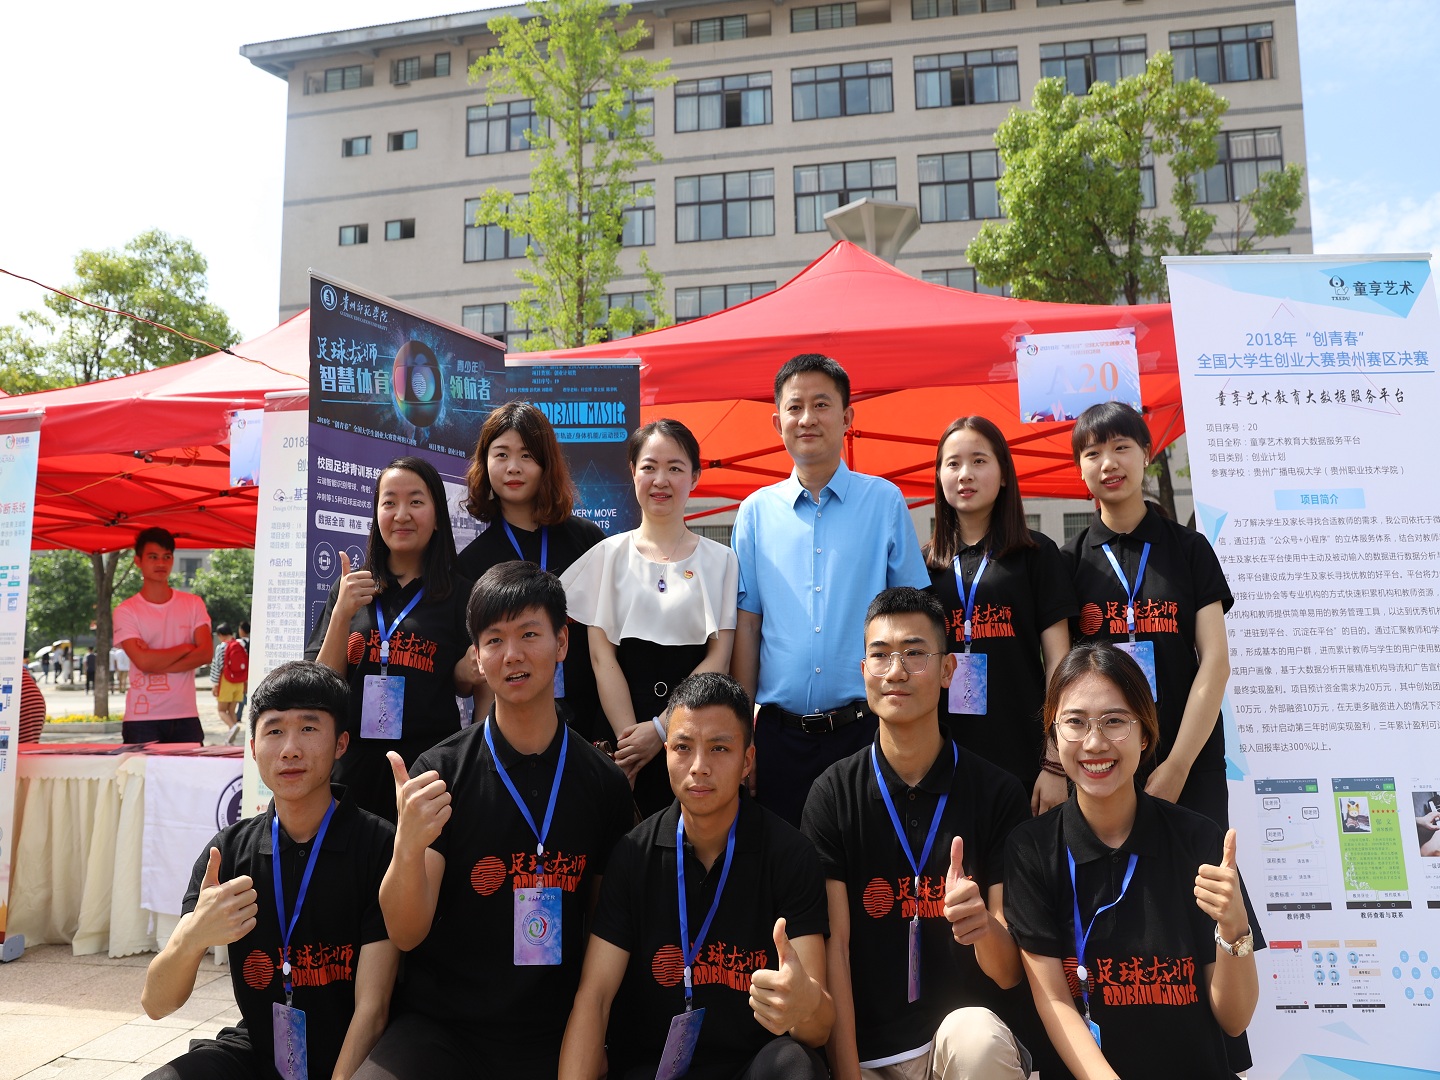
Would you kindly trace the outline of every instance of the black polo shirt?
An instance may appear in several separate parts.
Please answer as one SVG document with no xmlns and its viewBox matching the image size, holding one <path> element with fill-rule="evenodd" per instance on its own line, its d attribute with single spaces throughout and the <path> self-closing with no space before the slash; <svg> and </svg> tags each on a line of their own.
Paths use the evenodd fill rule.
<svg viewBox="0 0 1440 1080">
<path fill-rule="evenodd" d="M 600 705 L 591 662 L 586 627 L 571 620 L 569 648 L 563 663 L 565 694 L 562 699 L 569 713 L 568 719 L 586 739 L 614 739 L 607 723 L 596 734 Z M 592 521 L 573 516 L 558 525 L 549 527 L 546 569 L 558 577 L 586 552 L 605 538 L 605 532 Z M 494 566 L 518 558 L 501 522 L 497 518 L 459 554 L 456 568 L 473 582 Z M 529 531 L 511 526 L 526 560 L 539 566 L 541 551 L 541 530 Z"/>
<path fill-rule="evenodd" d="M 815 844 L 824 877 L 847 884 L 850 921 L 849 953 L 860 1062 L 886 1060 L 927 1046 L 945 1015 L 958 1008 L 980 1004 L 1006 1017 L 1006 997 L 978 965 L 972 947 L 957 944 L 943 912 L 944 887 L 953 836 L 963 837 L 965 868 L 984 894 L 1003 879 L 1005 840 L 1012 827 L 1029 818 L 1028 797 L 1012 776 L 962 748 L 956 766 L 949 731 L 942 726 L 944 745 L 927 775 L 913 788 L 906 787 L 880 753 L 881 769 L 915 855 L 919 856 L 941 794 L 948 790 L 949 798 L 930 854 L 917 883 L 897 838 L 872 768 L 869 747 L 831 766 L 814 784 L 803 811 L 802 830 Z M 921 921 L 921 996 L 915 1003 L 907 1002 L 908 925 L 918 908 Z"/>
<path fill-rule="evenodd" d="M 1096 514 L 1091 524 L 1066 543 L 1062 551 L 1069 561 L 1080 610 L 1070 623 L 1074 643 L 1127 641 L 1126 594 L 1101 546 L 1108 542 L 1132 586 L 1145 542 L 1152 546 L 1136 603 L 1137 640 L 1154 642 L 1156 665 L 1157 699 L 1161 738 L 1156 761 L 1163 761 L 1173 745 L 1199 664 L 1195 649 L 1195 622 L 1198 611 L 1218 601 L 1227 613 L 1235 603 L 1218 560 L 1204 536 L 1149 509 L 1132 534 L 1115 534 Z M 1224 768 L 1224 729 L 1218 721 L 1192 766 L 1192 771 Z"/>
<path fill-rule="evenodd" d="M 689 1077 L 699 1080 L 735 1077 L 774 1036 L 757 1021 L 749 1004 L 750 979 L 755 970 L 778 967 L 772 932 L 777 918 L 785 917 L 790 938 L 828 933 L 828 911 L 823 879 L 813 846 L 787 822 L 742 795 L 733 861 L 721 902 L 693 969 L 694 1007 L 707 1010 Z M 595 918 L 594 934 L 630 953 L 629 965 L 613 1006 L 607 1041 L 612 1076 L 641 1065 L 658 1066 L 671 1017 L 684 1010 L 683 961 L 678 911 L 675 835 L 680 803 L 675 802 L 631 831 L 612 853 Z M 723 864 L 723 853 L 707 874 L 687 840 L 685 852 L 688 923 L 692 936 L 698 933 L 713 900 Z"/>
<path fill-rule="evenodd" d="M 1224 836 L 1218 825 L 1200 814 L 1139 792 L 1136 819 L 1128 839 L 1117 849 L 1108 848 L 1093 833 L 1074 799 L 1040 817 L 1024 822 L 1012 833 L 1006 858 L 1005 916 L 1020 947 L 1034 954 L 1061 958 L 1078 1009 L 1081 995 L 1076 973 L 1073 902 L 1065 848 L 1074 854 L 1082 923 L 1088 926 L 1096 911 L 1119 896 L 1130 854 L 1138 855 L 1135 873 L 1121 902 L 1096 918 L 1086 945 L 1091 1017 L 1100 1026 L 1105 1057 L 1121 1077 L 1148 1075 L 1161 1060 L 1167 1076 L 1232 1079 L 1223 1034 L 1210 1009 L 1202 968 L 1215 962 L 1214 923 L 1194 901 L 1194 880 L 1200 865 L 1220 863 Z M 1247 893 L 1244 897 L 1256 950 L 1266 946 Z"/>
<path fill-rule="evenodd" d="M 516 966 L 513 962 L 514 890 L 536 886 L 536 839 L 501 780 L 485 740 L 483 721 L 461 732 L 421 756 L 410 774 L 436 769 L 452 795 L 452 815 L 432 847 L 447 860 L 430 934 L 408 955 L 400 1006 L 455 1026 L 484 1049 L 485 1061 L 499 1070 L 502 1064 L 557 1056 L 582 963 L 591 885 L 604 871 L 610 852 L 633 824 L 633 801 L 622 771 L 584 739 L 571 736 L 547 846 L 545 885 L 562 889 L 562 963 L 557 966 Z M 492 728 L 496 750 L 537 825 L 542 825 L 565 729 L 564 725 L 543 753 L 525 756 L 512 749 L 497 726 Z"/>
<path fill-rule="evenodd" d="M 377 894 L 393 850 L 393 826 L 357 807 L 338 785 L 331 792 L 340 802 L 332 817 L 290 944 L 294 1007 L 305 1011 L 309 1073 L 317 1078 L 331 1075 L 353 1015 L 356 971 L 362 946 L 388 937 Z M 196 861 L 182 907 L 184 915 L 195 911 L 212 846 L 221 850 L 220 882 L 244 875 L 252 877 L 257 895 L 256 925 L 250 933 L 227 947 L 232 986 L 243 1021 L 219 1034 L 219 1042 L 253 1048 L 254 1059 L 266 1077 L 279 1077 L 273 1066 L 272 1003 L 284 1003 L 280 918 L 275 908 L 271 828 L 275 804 L 264 814 L 231 824 L 213 838 Z M 280 834 L 282 884 L 288 913 L 293 915 L 295 900 L 312 845 L 294 843 L 282 828 Z"/>
<path fill-rule="evenodd" d="M 1036 546 L 1012 551 L 1001 559 L 990 558 L 976 593 L 971 652 L 987 656 L 987 715 L 950 714 L 947 694 L 940 696 L 941 720 L 949 726 L 959 744 L 1018 777 L 1027 792 L 1033 789 L 1043 745 L 1041 714 L 1045 691 L 1045 673 L 1040 634 L 1054 624 L 1074 617 L 1078 612 L 1068 567 L 1052 539 L 1042 533 L 1029 532 Z M 930 569 L 930 590 L 941 602 L 946 614 L 946 647 L 957 654 L 964 651 L 964 601 L 952 566 Z M 988 544 L 984 541 L 959 551 L 966 595 L 973 582 Z"/>
</svg>

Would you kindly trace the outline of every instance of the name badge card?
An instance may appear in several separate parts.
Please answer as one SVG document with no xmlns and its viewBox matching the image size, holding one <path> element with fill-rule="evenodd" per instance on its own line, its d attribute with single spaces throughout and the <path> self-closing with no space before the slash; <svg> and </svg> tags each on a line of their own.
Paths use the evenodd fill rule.
<svg viewBox="0 0 1440 1080">
<path fill-rule="evenodd" d="M 308 1080 L 308 1068 L 305 1015 L 303 1011 L 275 1001 L 272 1006 L 274 1045 L 273 1060 L 275 1069 L 284 1080 Z"/>
<path fill-rule="evenodd" d="M 921 924 L 917 916 L 909 922 L 908 933 L 907 1002 L 913 1003 L 920 998 L 920 938 Z"/>
<path fill-rule="evenodd" d="M 565 697 L 565 684 L 563 662 L 557 661 L 553 683 L 553 692 L 556 699 Z"/>
<path fill-rule="evenodd" d="M 988 656 L 983 653 L 954 653 L 957 664 L 948 692 L 948 705 L 950 713 L 960 715 L 985 715 L 987 711 L 987 666 Z"/>
<path fill-rule="evenodd" d="M 514 952 L 513 961 L 516 966 L 558 966 L 561 962 L 562 937 L 561 930 L 561 889 L 555 887 L 519 889 L 514 892 Z"/>
<path fill-rule="evenodd" d="M 1158 697 L 1154 643 L 1151 641 L 1115 642 L 1115 648 L 1128 654 L 1134 659 L 1144 673 L 1149 684 L 1153 700 L 1158 701 Z"/>
<path fill-rule="evenodd" d="M 405 676 L 367 675 L 364 679 L 360 735 L 365 739 L 399 740 L 402 734 Z"/>
<path fill-rule="evenodd" d="M 655 1080 L 673 1080 L 686 1074 L 692 1062 L 705 1012 L 704 1007 L 675 1015 L 670 1024 L 660 1063 Z"/>
</svg>

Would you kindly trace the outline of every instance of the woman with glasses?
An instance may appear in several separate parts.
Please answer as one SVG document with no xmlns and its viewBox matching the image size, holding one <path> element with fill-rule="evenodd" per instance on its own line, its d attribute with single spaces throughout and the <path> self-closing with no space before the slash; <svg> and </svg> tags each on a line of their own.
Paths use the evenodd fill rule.
<svg viewBox="0 0 1440 1080">
<path fill-rule="evenodd" d="M 1042 747 L 1040 716 L 1046 678 L 1070 647 L 1067 620 L 1077 613 L 1069 572 L 1053 540 L 1027 528 L 1013 460 L 1000 429 L 984 416 L 956 418 L 941 436 L 936 455 L 934 533 L 923 549 L 931 579 L 930 590 L 946 610 L 947 646 L 957 659 L 956 676 L 941 703 L 941 718 L 960 745 L 1017 776 L 1031 799 L 1031 813 L 1039 814 L 1066 799 L 1066 782 L 1057 760 Z"/>
<path fill-rule="evenodd" d="M 1042 716 L 1046 735 L 1074 786 L 1074 795 L 1058 809 L 1017 825 L 1009 839 L 1005 860 L 1004 910 L 1050 1041 L 1078 1080 L 1110 1080 L 1162 1071 L 1171 1077 L 1232 1078 L 1225 1037 L 1243 1034 L 1258 1000 L 1258 981 L 1253 951 L 1265 946 L 1236 865 L 1236 837 L 1205 817 L 1139 790 L 1137 773 L 1159 738 L 1159 723 L 1146 676 L 1131 657 L 1107 643 L 1079 646 L 1063 660 L 1051 678 Z"/>
</svg>

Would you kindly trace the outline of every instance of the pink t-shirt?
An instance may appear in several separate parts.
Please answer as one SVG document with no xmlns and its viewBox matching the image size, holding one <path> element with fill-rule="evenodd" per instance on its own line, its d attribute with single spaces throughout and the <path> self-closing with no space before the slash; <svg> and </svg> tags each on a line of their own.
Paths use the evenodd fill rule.
<svg viewBox="0 0 1440 1080">
<path fill-rule="evenodd" d="M 197 628 L 210 626 L 211 621 L 203 601 L 196 595 L 174 589 L 169 601 L 163 604 L 152 603 L 138 594 L 122 602 L 115 610 L 113 639 L 118 646 L 131 639 L 138 639 L 151 649 L 162 649 L 195 642 Z M 198 716 L 194 670 L 165 674 L 146 674 L 132 663 L 125 712 L 125 720 L 162 720 Z"/>
</svg>

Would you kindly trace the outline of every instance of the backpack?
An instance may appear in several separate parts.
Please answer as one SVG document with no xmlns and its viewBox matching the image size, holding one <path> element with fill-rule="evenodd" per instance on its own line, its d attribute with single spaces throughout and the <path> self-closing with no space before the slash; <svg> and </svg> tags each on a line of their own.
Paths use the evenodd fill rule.
<svg viewBox="0 0 1440 1080">
<path fill-rule="evenodd" d="M 248 652 L 238 639 L 227 642 L 224 658 L 222 672 L 224 679 L 232 684 L 243 685 L 248 681 Z"/>
</svg>

